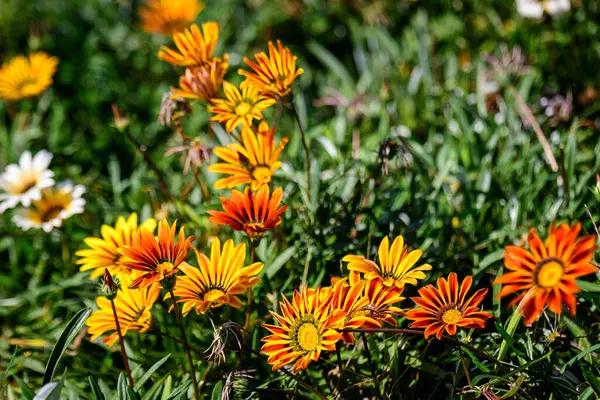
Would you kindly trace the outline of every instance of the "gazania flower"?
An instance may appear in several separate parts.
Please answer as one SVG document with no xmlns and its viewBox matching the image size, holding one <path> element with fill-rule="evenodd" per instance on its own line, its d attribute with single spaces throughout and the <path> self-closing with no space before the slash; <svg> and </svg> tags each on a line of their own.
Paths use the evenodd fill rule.
<svg viewBox="0 0 600 400">
<path fill-rule="evenodd" d="M 218 179 L 214 186 L 217 189 L 227 188 L 231 189 L 239 185 L 250 184 L 253 191 L 265 184 L 270 184 L 273 173 L 283 164 L 277 159 L 290 138 L 284 137 L 277 147 L 275 143 L 275 127 L 257 134 L 253 129 L 244 127 L 242 131 L 241 138 L 242 143 L 230 144 L 226 147 L 218 147 L 214 149 L 214 153 L 225 162 L 215 164 L 209 167 L 208 171 L 227 174 L 231 177 Z"/>
<path fill-rule="evenodd" d="M 162 46 L 158 54 L 159 59 L 178 66 L 200 66 L 209 63 L 212 59 L 214 50 L 217 43 L 219 32 L 219 25 L 215 22 L 202 23 L 202 32 L 197 24 L 193 24 L 187 29 L 180 33 L 174 33 L 173 38 L 174 42 L 178 50 L 172 50 L 166 46 Z"/>
<path fill-rule="evenodd" d="M 133 236 L 132 245 L 120 248 L 119 252 L 124 256 L 121 260 L 121 264 L 127 268 L 144 272 L 130 284 L 129 288 L 144 288 L 154 283 L 170 277 L 177 273 L 179 267 L 185 260 L 191 244 L 195 240 L 194 236 L 185 237 L 184 228 L 180 228 L 178 242 L 175 244 L 176 220 L 170 227 L 166 219 L 158 223 L 158 235 L 156 239 L 152 232 L 144 228 L 140 228 Z"/>
<path fill-rule="evenodd" d="M 41 199 L 32 201 L 32 207 L 27 209 L 19 209 L 13 217 L 13 222 L 24 230 L 32 228 L 40 228 L 47 232 L 51 232 L 54 228 L 62 226 L 64 221 L 73 215 L 82 213 L 84 210 L 85 200 L 81 197 L 85 191 L 85 187 L 81 185 L 74 186 L 68 182 L 64 182 L 53 187 L 43 189 L 41 192 Z"/>
<path fill-rule="evenodd" d="M 239 69 L 238 73 L 247 79 L 242 83 L 242 88 L 248 86 L 253 86 L 259 89 L 269 96 L 274 98 L 279 97 L 285 97 L 290 93 L 294 80 L 305 71 L 302 68 L 296 69 L 296 64 L 297 56 L 293 56 L 289 48 L 283 46 L 279 40 L 277 42 L 278 50 L 269 40 L 269 56 L 263 52 L 255 55 L 256 63 L 244 56 L 244 61 L 254 72 L 254 73 Z"/>
<path fill-rule="evenodd" d="M 420 249 L 409 251 L 408 246 L 404 244 L 404 240 L 401 234 L 394 239 L 390 250 L 389 243 L 389 238 L 386 236 L 381 242 L 378 251 L 379 264 L 357 255 L 347 255 L 342 260 L 348 263 L 347 267 L 350 272 L 350 283 L 358 281 L 362 273 L 365 279 L 370 280 L 379 277 L 383 278 L 383 284 L 387 286 L 395 285 L 396 287 L 401 288 L 406 284 L 417 285 L 417 280 L 424 279 L 426 276 L 424 272 L 432 269 L 431 265 L 425 264 L 415 267 L 422 254 Z"/>
<path fill-rule="evenodd" d="M 41 150 L 33 158 L 31 152 L 26 151 L 21 154 L 18 164 L 9 164 L 0 176 L 0 188 L 6 193 L 0 194 L 0 214 L 6 210 L 14 207 L 20 203 L 26 207 L 30 206 L 32 201 L 41 199 L 41 190 L 53 186 L 55 181 L 51 178 L 55 175 L 48 167 L 52 158 L 52 154 L 45 150 Z"/>
<path fill-rule="evenodd" d="M 279 207 L 282 197 L 283 192 L 281 188 L 277 188 L 270 196 L 270 190 L 268 185 L 263 185 L 256 194 L 246 187 L 243 194 L 240 191 L 232 190 L 231 195 L 231 200 L 224 197 L 219 197 L 224 211 L 207 211 L 212 216 L 208 219 L 217 224 L 227 225 L 238 231 L 243 231 L 253 240 L 259 239 L 269 230 L 277 226 L 281 223 L 281 214 L 286 211 L 287 205 Z"/>
<path fill-rule="evenodd" d="M 193 308 L 197 314 L 205 313 L 209 308 L 216 308 L 225 304 L 238 308 L 242 306 L 242 302 L 236 295 L 244 293 L 250 288 L 254 287 L 260 280 L 256 275 L 263 269 L 263 263 L 257 262 L 245 267 L 246 245 L 242 244 L 235 246 L 233 240 L 227 240 L 221 251 L 221 243 L 216 237 L 211 246 L 210 258 L 196 250 L 196 254 L 199 267 L 197 268 L 186 264 L 180 268 L 185 276 L 179 277 L 173 291 L 178 303 L 183 303 L 182 312 L 184 316 Z M 165 297 L 169 298 L 170 294 Z"/>
<path fill-rule="evenodd" d="M 551 224 L 548 237 L 544 244 L 533 228 L 528 235 L 529 250 L 516 246 L 505 246 L 504 265 L 511 271 L 496 279 L 495 284 L 504 284 L 499 294 L 500 298 L 514 293 L 518 295 L 508 304 L 513 305 L 521 303 L 519 307 L 524 315 L 526 325 L 530 324 L 538 318 L 546 306 L 556 314 L 561 314 L 563 301 L 570 311 L 571 315 L 575 315 L 576 309 L 576 298 L 574 294 L 580 291 L 575 279 L 596 272 L 597 268 L 591 264 L 595 247 L 595 235 L 590 235 L 577 239 L 582 226 L 578 223 L 570 227 L 566 224 L 562 224 L 557 227 Z"/>
<path fill-rule="evenodd" d="M 345 279 L 340 279 L 335 282 L 331 289 L 332 294 L 331 301 L 331 311 L 341 310 L 346 314 L 340 329 L 371 328 L 381 327 L 381 323 L 369 315 L 367 308 L 369 304 L 369 299 L 364 296 L 364 291 L 365 281 L 359 281 L 350 286 Z M 342 335 L 342 340 L 347 343 L 354 343 L 354 333 L 345 332 Z"/>
<path fill-rule="evenodd" d="M 271 315 L 279 322 L 280 326 L 265 324 L 261 325 L 272 333 L 261 340 L 266 343 L 261 347 L 261 352 L 268 356 L 267 362 L 272 365 L 272 370 L 277 370 L 290 363 L 294 362 L 293 371 L 296 372 L 307 368 L 311 361 L 317 361 L 322 351 L 335 351 L 335 345 L 342 335 L 334 329 L 340 328 L 343 324 L 346 313 L 341 310 L 330 311 L 332 291 L 326 296 L 320 296 L 320 287 L 310 292 L 305 285 L 301 292 L 295 291 L 291 303 L 284 296 L 280 303 L 281 315 L 271 311 Z"/>
<path fill-rule="evenodd" d="M 151 33 L 170 35 L 181 31 L 195 20 L 200 11 L 202 11 L 204 7 L 203 3 L 197 0 L 146 0 L 146 4 L 138 10 L 141 21 L 141 26 L 144 31 Z"/>
<path fill-rule="evenodd" d="M 58 58 L 54 57 L 42 52 L 30 54 L 28 57 L 22 56 L 16 56 L 10 61 L 2 65 L 0 69 L 0 98 L 7 100 L 18 100 L 38 95 L 52 84 L 52 77 L 56 70 L 58 63 Z"/>
<path fill-rule="evenodd" d="M 103 225 L 101 228 L 101 234 L 102 238 L 90 237 L 84 239 L 84 243 L 90 248 L 81 250 L 75 253 L 79 258 L 75 263 L 81 265 L 80 271 L 92 270 L 90 275 L 90 279 L 94 279 L 103 275 L 106 268 L 111 274 L 121 276 L 122 273 L 129 273 L 128 269 L 121 266 L 120 261 L 122 256 L 118 250 L 124 246 L 132 246 L 134 233 L 138 230 L 138 219 L 136 213 L 131 213 L 127 220 L 121 216 L 117 219 L 115 226 Z M 140 225 L 140 228 L 144 228 L 151 232 L 155 230 L 156 222 L 154 219 L 150 218 Z"/>
<path fill-rule="evenodd" d="M 238 125 L 243 124 L 248 127 L 252 126 L 252 119 L 261 120 L 263 117 L 261 112 L 276 102 L 274 99 L 265 97 L 256 87 L 251 87 L 247 86 L 243 88 L 241 94 L 236 86 L 223 81 L 224 92 L 227 99 L 213 99 L 214 106 L 209 106 L 209 111 L 215 114 L 210 120 L 225 124 L 227 132 L 234 130 Z"/>
<path fill-rule="evenodd" d="M 188 67 L 179 80 L 180 89 L 171 87 L 172 96 L 177 96 L 209 102 L 216 96 L 221 86 L 223 79 L 228 67 L 228 56 L 225 54 L 222 61 L 220 58 L 214 58 L 210 63 L 197 67 Z"/>
<path fill-rule="evenodd" d="M 466 277 L 460 286 L 455 272 L 449 274 L 448 280 L 440 277 L 437 281 L 437 288 L 431 284 L 418 290 L 419 297 L 411 297 L 418 307 L 406 312 L 406 318 L 413 321 L 410 328 L 425 328 L 424 335 L 426 339 L 433 334 L 440 340 L 444 330 L 450 335 L 456 335 L 457 327 L 470 328 L 484 328 L 487 319 L 491 318 L 492 314 L 481 310 L 479 306 L 487 293 L 488 289 L 480 289 L 474 295 L 467 299 L 467 294 L 472 284 L 472 276 Z"/>
<path fill-rule="evenodd" d="M 516 3 L 518 13 L 524 17 L 538 19 L 542 18 L 545 13 L 553 17 L 561 15 L 569 11 L 571 7 L 570 0 L 517 0 Z"/>
<path fill-rule="evenodd" d="M 397 322 L 393 316 L 402 314 L 402 309 L 393 305 L 401 302 L 406 298 L 401 296 L 405 287 L 399 289 L 396 285 L 388 286 L 384 285 L 382 278 L 377 278 L 370 280 L 365 280 L 363 295 L 369 300 L 367 306 L 359 312 L 364 314 L 373 318 L 381 323 L 387 323 L 397 327 Z"/>
<path fill-rule="evenodd" d="M 132 332 L 136 331 L 142 333 L 148 331 L 151 326 L 152 317 L 150 310 L 160 294 L 160 285 L 153 284 L 143 289 L 137 290 L 127 288 L 131 282 L 130 276 L 122 276 L 120 280 L 122 284 L 114 301 L 121 330 L 121 333 L 124 337 L 128 332 Z M 113 310 L 110 301 L 104 297 L 98 297 L 96 302 L 99 309 L 91 314 L 85 323 L 89 327 L 88 332 L 92 335 L 91 340 L 93 341 L 101 335 L 107 332 L 113 332 L 102 339 L 109 348 L 119 340 Z"/>
</svg>

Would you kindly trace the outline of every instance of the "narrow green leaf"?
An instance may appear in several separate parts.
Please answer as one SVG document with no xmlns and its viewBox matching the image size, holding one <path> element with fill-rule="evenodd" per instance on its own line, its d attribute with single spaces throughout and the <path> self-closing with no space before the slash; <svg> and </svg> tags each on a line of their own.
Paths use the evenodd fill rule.
<svg viewBox="0 0 600 400">
<path fill-rule="evenodd" d="M 35 392 L 21 379 L 15 375 L 13 375 L 13 377 L 17 382 L 19 385 L 21 392 L 21 399 L 24 400 L 30 400 L 34 399 L 35 395 Z"/>
<path fill-rule="evenodd" d="M 173 380 L 171 375 L 168 375 L 167 378 L 164 383 L 161 398 L 161 400 L 167 400 L 170 395 L 172 391 Z"/>
<path fill-rule="evenodd" d="M 269 279 L 273 277 L 281 268 L 286 263 L 287 263 L 296 252 L 296 247 L 293 246 L 288 248 L 279 255 L 271 264 L 267 266 L 265 274 Z"/>
<path fill-rule="evenodd" d="M 167 379 L 170 378 L 170 375 L 165 375 L 156 381 L 148 391 L 143 394 L 142 400 L 158 400 L 163 390 L 167 385 Z"/>
<path fill-rule="evenodd" d="M 88 376 L 88 379 L 94 400 L 104 400 L 104 396 L 96 380 L 92 375 Z"/>
<path fill-rule="evenodd" d="M 507 328 L 505 329 L 505 333 L 512 339 L 520 321 L 522 316 L 520 312 L 517 311 L 517 308 L 515 308 L 508 322 Z M 503 336 L 503 340 L 500 346 L 500 349 L 497 358 L 500 361 L 502 361 L 508 349 L 512 345 L 508 341 L 506 337 Z"/>
<path fill-rule="evenodd" d="M 214 387 L 211 396 L 211 400 L 220 400 L 222 395 L 222 392 L 224 384 L 222 380 L 218 382 L 217 383 Z"/>
<path fill-rule="evenodd" d="M 588 282 L 589 281 L 580 280 L 576 280 L 577 285 L 584 291 L 587 292 L 600 292 L 600 283 Z"/>
<path fill-rule="evenodd" d="M 585 349 L 565 363 L 561 369 L 561 373 L 564 373 L 568 367 L 569 368 L 572 365 L 585 357 L 589 354 L 595 351 L 600 349 L 600 343 L 597 344 L 592 346 Z"/>
<path fill-rule="evenodd" d="M 36 394 L 33 400 L 60 400 L 60 394 L 63 388 L 64 384 L 65 375 L 64 373 L 59 382 L 53 382 L 45 384 Z"/>
<path fill-rule="evenodd" d="M 594 350 L 589 350 L 592 345 L 588 338 L 588 334 L 585 330 L 580 327 L 572 320 L 566 316 L 563 316 L 562 319 L 565 324 L 574 336 L 578 338 L 576 341 L 584 350 L 584 354 L 581 358 L 585 357 L 588 362 L 592 363 L 591 352 Z M 566 364 L 563 368 L 563 373 L 567 366 Z"/>
<path fill-rule="evenodd" d="M 81 310 L 71 319 L 61 334 L 57 342 L 52 351 L 45 370 L 43 382 L 44 385 L 48 383 L 52 380 L 57 365 L 65 350 L 81 329 L 91 313 L 91 308 L 88 307 Z"/>
<path fill-rule="evenodd" d="M 189 388 L 191 384 L 191 380 L 188 380 L 179 385 L 175 390 L 173 390 L 167 400 L 177 400 L 181 399 L 185 397 Z"/>
<path fill-rule="evenodd" d="M 139 379 L 137 381 L 134 386 L 134 389 L 137 391 L 141 390 L 146 381 L 151 378 L 152 374 L 158 370 L 158 368 L 164 364 L 170 356 L 172 354 L 167 354 L 167 355 L 158 361 L 144 373 L 144 375 Z"/>
<path fill-rule="evenodd" d="M 590 370 L 586 369 L 582 369 L 583 376 L 590 385 L 590 386 L 595 393 L 596 395 L 600 396 L 600 381 Z"/>
</svg>

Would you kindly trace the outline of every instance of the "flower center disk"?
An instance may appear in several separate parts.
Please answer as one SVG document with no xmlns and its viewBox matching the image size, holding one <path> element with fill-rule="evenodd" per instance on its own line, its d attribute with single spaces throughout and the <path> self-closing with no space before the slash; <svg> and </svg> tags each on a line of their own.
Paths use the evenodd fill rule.
<svg viewBox="0 0 600 400">
<path fill-rule="evenodd" d="M 538 285 L 544 288 L 551 288 L 555 286 L 561 279 L 563 275 L 564 271 L 563 267 L 561 263 L 555 260 L 550 260 L 550 261 L 539 263 L 536 275 L 536 280 Z"/>
<path fill-rule="evenodd" d="M 313 323 L 305 323 L 300 326 L 297 333 L 297 337 L 298 345 L 305 351 L 312 351 L 316 350 L 319 344 L 320 340 L 320 336 L 318 331 L 316 327 Z"/>
<path fill-rule="evenodd" d="M 239 116 L 245 116 L 250 112 L 252 107 L 249 103 L 244 101 L 244 102 L 239 103 L 235 108 L 235 113 Z"/>
<path fill-rule="evenodd" d="M 446 311 L 445 311 L 442 316 L 442 321 L 447 324 L 455 324 L 461 319 L 462 315 L 463 314 L 459 311 L 454 309 L 450 309 Z"/>
</svg>

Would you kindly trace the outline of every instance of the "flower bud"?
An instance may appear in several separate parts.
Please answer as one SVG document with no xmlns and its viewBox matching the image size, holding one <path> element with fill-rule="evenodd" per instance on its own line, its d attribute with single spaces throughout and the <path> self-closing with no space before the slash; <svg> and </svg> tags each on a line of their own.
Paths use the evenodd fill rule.
<svg viewBox="0 0 600 400">
<path fill-rule="evenodd" d="M 118 289 L 120 288 L 120 283 L 117 277 L 113 278 L 108 269 L 105 269 L 103 279 L 101 283 L 101 291 L 107 299 L 112 300 L 117 296 Z"/>
</svg>

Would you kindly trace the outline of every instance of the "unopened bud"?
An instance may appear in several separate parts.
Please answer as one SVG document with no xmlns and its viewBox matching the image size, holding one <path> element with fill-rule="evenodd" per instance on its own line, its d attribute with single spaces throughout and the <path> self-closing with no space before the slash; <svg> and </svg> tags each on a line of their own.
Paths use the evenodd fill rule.
<svg viewBox="0 0 600 400">
<path fill-rule="evenodd" d="M 130 122 L 129 118 L 125 117 L 122 116 L 116 104 L 112 104 L 112 109 L 114 117 L 114 126 L 119 132 L 123 133 L 124 131 L 128 126 Z"/>
<path fill-rule="evenodd" d="M 105 269 L 103 279 L 101 283 L 101 290 L 104 296 L 109 300 L 113 300 L 117 295 L 118 290 L 120 287 L 120 283 L 117 277 L 113 278 L 108 269 Z"/>
</svg>

